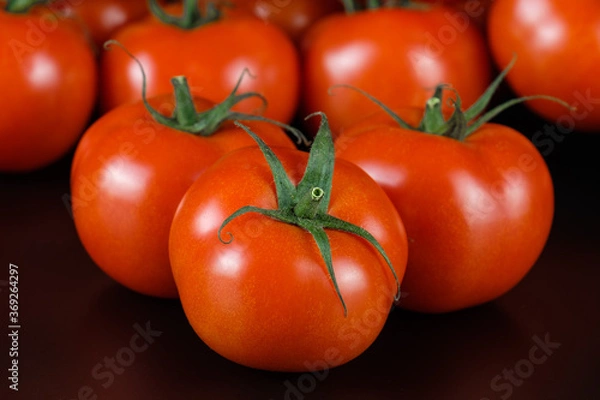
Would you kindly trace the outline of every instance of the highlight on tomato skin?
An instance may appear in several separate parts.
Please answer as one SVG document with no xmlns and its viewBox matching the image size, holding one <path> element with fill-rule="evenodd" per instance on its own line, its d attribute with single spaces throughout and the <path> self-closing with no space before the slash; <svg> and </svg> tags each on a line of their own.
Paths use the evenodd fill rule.
<svg viewBox="0 0 600 400">
<path fill-rule="evenodd" d="M 205 172 L 186 192 L 173 219 L 169 239 L 169 255 L 182 306 L 190 324 L 201 340 L 221 356 L 242 365 L 263 370 L 300 372 L 331 368 L 349 362 L 364 352 L 378 337 L 391 309 L 404 273 L 407 255 L 406 237 L 401 218 L 381 188 L 358 167 L 343 160 L 334 160 L 331 133 L 327 130 L 328 139 L 321 133 L 317 134 L 310 155 L 303 151 L 261 147 L 241 149 L 222 158 Z"/>
</svg>

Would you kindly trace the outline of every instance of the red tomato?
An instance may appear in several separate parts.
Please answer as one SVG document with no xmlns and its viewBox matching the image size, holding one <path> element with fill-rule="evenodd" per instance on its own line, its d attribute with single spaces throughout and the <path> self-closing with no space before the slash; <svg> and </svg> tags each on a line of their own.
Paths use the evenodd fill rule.
<svg viewBox="0 0 600 400">
<path fill-rule="evenodd" d="M 307 230 L 257 213 L 247 213 L 231 220 L 222 230 L 223 237 L 233 239 L 227 245 L 219 240 L 220 228 L 228 216 L 247 204 L 273 211 L 283 204 L 277 198 L 273 175 L 259 149 L 253 148 L 236 151 L 220 159 L 193 184 L 183 198 L 172 224 L 169 247 L 173 271 L 185 313 L 195 331 L 208 346 L 230 360 L 254 368 L 282 371 L 303 371 L 329 368 L 347 362 L 362 353 L 377 338 L 389 313 L 397 287 L 389 266 L 369 242 L 353 234 L 325 228 L 324 233 L 330 242 L 332 265 L 348 312 L 345 316 L 322 255 L 313 237 Z M 400 218 L 389 200 L 375 182 L 356 166 L 342 160 L 336 160 L 334 171 L 325 175 L 333 179 L 333 188 L 325 191 L 330 198 L 328 214 L 369 230 L 385 250 L 400 281 L 406 261 L 406 237 Z M 298 184 L 306 167 L 308 155 L 304 152 L 282 149 L 274 149 L 293 185 Z M 295 219 L 290 208 L 288 218 Z"/>
<path fill-rule="evenodd" d="M 330 14 L 343 11 L 342 3 L 338 0 L 322 0 L 318 1 L 310 0 L 283 0 L 275 1 L 253 0 L 220 0 L 226 6 L 250 13 L 268 22 L 270 22 L 280 27 L 297 43 L 298 43 L 310 26 L 323 17 Z M 206 3 L 211 0 L 202 0 L 201 3 Z"/>
<path fill-rule="evenodd" d="M 255 144 L 242 130 L 227 122 L 212 136 L 198 136 L 176 130 L 155 122 L 141 102 L 116 108 L 99 119 L 88 129 L 77 147 L 71 171 L 71 188 L 73 216 L 80 239 L 93 260 L 104 272 L 123 285 L 140 293 L 161 297 L 177 297 L 177 291 L 173 280 L 168 257 L 168 233 L 175 210 L 185 191 L 202 172 L 224 154 L 234 149 Z M 248 123 L 270 143 L 293 148 L 293 144 L 279 127 L 263 122 Z M 163 95 L 151 99 L 150 103 L 168 116 L 173 110 L 173 95 Z M 194 103 L 198 111 L 208 110 L 214 103 L 201 98 L 194 98 Z"/>
<path fill-rule="evenodd" d="M 146 0 L 104 0 L 82 1 L 70 1 L 54 0 L 51 7 L 60 9 L 64 14 L 81 20 L 86 27 L 92 39 L 100 50 L 104 42 L 110 38 L 114 32 L 123 26 L 133 21 L 138 20 L 148 15 L 149 11 Z"/>
<path fill-rule="evenodd" d="M 403 219 L 409 241 L 409 253 L 407 269 L 402 286 L 405 295 L 399 303 L 399 307 L 424 312 L 448 312 L 480 304 L 495 299 L 515 286 L 531 268 L 543 249 L 551 228 L 554 206 L 552 181 L 544 160 L 533 145 L 520 133 L 506 126 L 491 123 L 485 124 L 462 141 L 447 137 L 402 128 L 388 115 L 380 112 L 344 131 L 336 142 L 337 155 L 358 165 L 377 181 L 393 202 Z M 399 115 L 414 125 L 420 111 L 404 110 Z"/>
<path fill-rule="evenodd" d="M 586 131 L 600 131 L 600 81 L 597 77 L 597 71 L 600 66 L 600 2 L 593 0 L 565 1 L 561 0 L 496 0 L 490 10 L 488 29 L 489 44 L 496 63 L 501 66 L 506 65 L 515 53 L 519 60 L 513 71 L 508 77 L 509 84 L 518 95 L 525 96 L 532 94 L 544 93 L 560 98 L 573 105 L 575 109 L 568 111 L 554 103 L 536 101 L 528 103 L 531 109 L 550 121 L 555 122 L 561 135 L 569 133 L 575 129 Z"/>
<path fill-rule="evenodd" d="M 148 77 L 148 96 L 170 91 L 170 77 L 177 75 L 186 75 L 194 92 L 213 101 L 219 101 L 230 93 L 244 69 L 248 69 L 255 79 L 246 79 L 240 88 L 242 92 L 258 92 L 265 96 L 269 103 L 264 113 L 266 117 L 288 123 L 295 114 L 299 92 L 299 75 L 298 54 L 291 40 L 279 29 L 256 18 L 247 16 L 235 18 L 227 18 L 188 30 L 165 24 L 154 17 L 124 27 L 114 37 L 142 62 Z M 108 51 L 103 53 L 101 60 L 101 105 L 103 110 L 108 110 L 118 105 L 140 98 L 141 88 L 141 75 L 135 61 L 121 51 Z M 254 98 L 240 103 L 236 110 L 251 113 L 262 107 L 262 103 Z"/>
<path fill-rule="evenodd" d="M 387 8 L 358 12 L 354 14 L 329 16 L 315 25 L 307 34 L 302 46 L 304 59 L 303 73 L 305 85 L 303 104 L 305 112 L 323 111 L 328 115 L 334 134 L 344 126 L 348 126 L 377 110 L 376 106 L 359 94 L 340 88 L 329 94 L 328 89 L 337 84 L 352 85 L 368 92 L 390 106 L 421 106 L 433 93 L 434 87 L 441 82 L 451 83 L 462 96 L 466 107 L 472 104 L 489 84 L 490 68 L 484 40 L 481 33 L 466 16 L 456 17 L 449 8 L 432 6 L 424 8 Z"/>
<path fill-rule="evenodd" d="M 0 86 L 2 90 L 0 101 L 0 170 L 9 172 L 28 171 L 43 167 L 55 161 L 67 153 L 76 142 L 88 123 L 96 98 L 97 70 L 93 52 L 83 33 L 72 20 L 62 19 L 43 6 L 36 6 L 26 13 L 10 13 L 4 9 L 4 2 L 0 2 Z"/>
</svg>

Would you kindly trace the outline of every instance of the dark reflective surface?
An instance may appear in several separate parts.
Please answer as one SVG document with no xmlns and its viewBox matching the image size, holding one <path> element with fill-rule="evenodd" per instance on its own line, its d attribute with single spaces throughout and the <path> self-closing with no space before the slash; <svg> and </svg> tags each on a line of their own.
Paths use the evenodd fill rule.
<svg viewBox="0 0 600 400">
<path fill-rule="evenodd" d="M 258 371 L 235 365 L 209 350 L 191 330 L 177 301 L 158 300 L 133 293 L 114 283 L 94 265 L 81 246 L 62 196 L 68 192 L 69 157 L 42 171 L 26 175 L 0 176 L 0 238 L 2 318 L 3 332 L 8 330 L 8 264 L 13 263 L 19 266 L 19 393 L 8 390 L 7 373 L 11 361 L 7 354 L 11 344 L 2 333 L 2 392 L 2 398 L 41 399 L 329 399 L 544 399 L 600 399 L 596 375 L 600 368 L 600 318 L 598 314 L 600 271 L 600 212 L 600 135 L 569 134 L 550 136 L 535 136 L 547 123 L 516 107 L 500 119 L 538 141 L 553 174 L 556 193 L 556 214 L 551 236 L 540 260 L 519 286 L 497 301 L 472 309 L 444 315 L 424 315 L 397 310 L 393 311 L 380 337 L 361 357 L 339 368 L 317 374 L 287 374 Z"/>
</svg>

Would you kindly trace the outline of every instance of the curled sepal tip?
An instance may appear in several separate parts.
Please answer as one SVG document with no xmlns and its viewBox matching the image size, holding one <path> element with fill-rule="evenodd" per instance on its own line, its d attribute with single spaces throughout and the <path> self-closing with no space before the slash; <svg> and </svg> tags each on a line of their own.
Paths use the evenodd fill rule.
<svg viewBox="0 0 600 400">
<path fill-rule="evenodd" d="M 418 129 L 405 122 L 403 119 L 384 103 L 367 92 L 361 89 L 351 85 L 341 84 L 337 84 L 332 86 L 328 89 L 328 94 L 333 96 L 333 90 L 339 88 L 344 88 L 353 90 L 362 95 L 368 99 L 382 109 L 400 126 L 405 129 L 414 130 Z"/>
</svg>

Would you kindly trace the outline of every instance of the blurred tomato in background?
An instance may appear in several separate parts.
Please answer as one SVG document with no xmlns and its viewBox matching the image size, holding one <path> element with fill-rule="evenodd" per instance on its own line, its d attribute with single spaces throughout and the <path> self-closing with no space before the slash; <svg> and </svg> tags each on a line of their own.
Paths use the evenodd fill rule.
<svg viewBox="0 0 600 400">
<path fill-rule="evenodd" d="M 0 86 L 2 93 L 0 104 L 0 171 L 23 172 L 41 168 L 57 160 L 68 152 L 76 142 L 89 122 L 96 99 L 97 87 L 97 67 L 93 51 L 80 25 L 71 19 L 62 17 L 47 6 L 22 7 L 15 2 L 8 3 L 0 1 Z"/>
<path fill-rule="evenodd" d="M 600 2 L 593 0 L 566 1 L 562 0 L 495 0 L 490 11 L 488 27 L 489 45 L 496 64 L 503 67 L 516 54 L 518 61 L 507 78 L 510 86 L 518 96 L 544 94 L 557 97 L 571 104 L 575 108 L 569 111 L 559 104 L 545 101 L 534 101 L 526 103 L 532 110 L 552 122 L 556 123 L 558 132 L 550 133 L 556 135 L 563 135 L 574 130 L 589 131 L 600 131 L 600 80 L 597 76 L 600 65 Z"/>
</svg>

